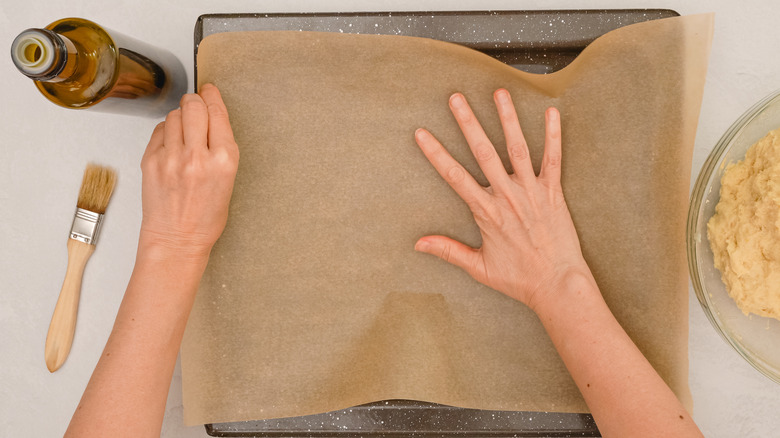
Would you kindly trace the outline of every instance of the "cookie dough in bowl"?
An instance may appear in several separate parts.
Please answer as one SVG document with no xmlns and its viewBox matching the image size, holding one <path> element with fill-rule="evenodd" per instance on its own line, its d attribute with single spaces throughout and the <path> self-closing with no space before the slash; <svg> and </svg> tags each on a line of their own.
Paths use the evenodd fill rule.
<svg viewBox="0 0 780 438">
<path fill-rule="evenodd" d="M 780 89 L 755 104 L 730 126 L 713 148 L 704 163 L 692 189 L 686 231 L 686 244 L 691 285 L 704 313 L 720 336 L 751 365 L 773 381 L 780 384 L 780 319 L 778 315 L 778 286 L 780 282 L 780 235 L 777 222 L 780 217 L 780 147 Z"/>
<path fill-rule="evenodd" d="M 753 314 L 780 320 L 780 128 L 769 133 L 750 148 L 742 161 L 728 165 L 721 180 L 720 199 L 715 209 L 715 213 L 707 224 L 707 233 L 713 253 L 715 266 L 719 271 L 730 295 L 744 314 Z"/>
</svg>

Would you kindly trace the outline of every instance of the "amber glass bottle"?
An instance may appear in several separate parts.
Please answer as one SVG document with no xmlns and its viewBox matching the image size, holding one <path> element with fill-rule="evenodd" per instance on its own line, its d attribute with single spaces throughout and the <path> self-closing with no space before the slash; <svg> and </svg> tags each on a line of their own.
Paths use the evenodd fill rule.
<svg viewBox="0 0 780 438">
<path fill-rule="evenodd" d="M 167 112 L 178 107 L 179 98 L 186 92 L 186 74 L 182 65 L 175 56 L 166 51 L 130 38 L 113 31 L 109 31 L 90 21 L 78 18 L 67 18 L 53 23 L 43 29 L 29 29 L 19 34 L 12 44 L 11 55 L 16 67 L 24 74 L 34 80 L 36 86 L 43 95 L 55 104 L 72 109 L 92 109 L 102 111 L 156 117 L 164 116 Z"/>
</svg>

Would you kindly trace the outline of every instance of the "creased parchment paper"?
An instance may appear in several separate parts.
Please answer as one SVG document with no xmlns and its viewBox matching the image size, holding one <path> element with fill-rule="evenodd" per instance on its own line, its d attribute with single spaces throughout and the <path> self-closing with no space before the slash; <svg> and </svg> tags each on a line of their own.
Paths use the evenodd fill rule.
<svg viewBox="0 0 780 438">
<path fill-rule="evenodd" d="M 426 234 L 444 234 L 478 247 L 481 238 L 469 210 L 425 159 L 412 138 L 416 128 L 425 127 L 435 134 L 461 163 L 486 184 L 446 105 L 452 92 L 463 91 L 506 163 L 505 144 L 492 99 L 492 91 L 503 86 L 512 93 L 537 172 L 543 149 L 543 111 L 550 105 L 561 109 L 563 126 L 563 188 L 588 262 L 611 310 L 684 404 L 691 402 L 687 381 L 688 291 L 684 236 L 691 158 L 711 37 L 712 15 L 698 15 L 634 24 L 596 39 L 569 67 L 550 75 L 525 74 L 475 51 L 457 45 L 410 37 L 294 32 L 216 33 L 200 43 L 198 58 L 198 80 L 218 85 L 230 112 L 241 156 L 227 229 L 215 247 L 188 324 L 182 354 L 185 423 L 196 424 L 307 415 L 385 399 L 412 399 L 470 408 L 586 412 L 587 407 L 535 315 L 523 305 L 478 283 L 455 267 L 413 250 L 414 241 Z"/>
</svg>

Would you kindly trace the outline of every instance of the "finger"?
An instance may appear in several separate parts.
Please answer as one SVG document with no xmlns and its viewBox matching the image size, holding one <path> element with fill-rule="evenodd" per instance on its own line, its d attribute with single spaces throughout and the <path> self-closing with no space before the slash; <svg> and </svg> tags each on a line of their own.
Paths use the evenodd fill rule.
<svg viewBox="0 0 780 438">
<path fill-rule="evenodd" d="M 539 179 L 547 181 L 550 187 L 560 186 L 562 152 L 561 141 L 561 136 L 560 115 L 557 109 L 550 107 L 545 114 L 545 146 Z"/>
<path fill-rule="evenodd" d="M 499 89 L 494 94 L 494 98 L 503 130 L 507 146 L 507 150 L 514 173 L 514 179 L 521 184 L 525 186 L 531 183 L 535 176 L 530 158 L 528 147 L 520 126 L 515 108 L 509 92 L 504 89 Z"/>
<path fill-rule="evenodd" d="M 147 146 L 147 150 L 152 149 L 156 149 L 164 146 L 164 134 L 166 125 L 165 122 L 159 122 L 155 127 L 150 138 L 150 140 Z"/>
<path fill-rule="evenodd" d="M 454 93 L 450 99 L 450 108 L 460 127 L 474 156 L 483 172 L 492 186 L 500 186 L 505 185 L 508 180 L 508 176 L 499 156 L 472 111 L 463 95 L 459 93 Z"/>
<path fill-rule="evenodd" d="M 166 118 L 164 125 L 164 147 L 168 148 L 181 147 L 183 144 L 182 121 L 182 111 L 180 108 L 171 111 Z"/>
<path fill-rule="evenodd" d="M 421 252 L 433 255 L 440 258 L 445 261 L 459 267 L 474 277 L 479 277 L 480 274 L 475 271 L 479 265 L 479 250 L 470 247 L 450 238 L 443 236 L 427 236 L 418 240 L 415 246 L 415 250 Z"/>
<path fill-rule="evenodd" d="M 160 122 L 154 129 L 153 131 L 142 158 L 142 162 L 146 160 L 151 154 L 163 147 L 164 139 L 165 122 Z"/>
<path fill-rule="evenodd" d="M 220 148 L 237 149 L 237 147 L 229 120 L 228 112 L 220 93 L 217 87 L 211 84 L 205 84 L 201 87 L 200 94 L 207 107 L 208 115 L 208 138 L 209 148 Z"/>
<path fill-rule="evenodd" d="M 481 204 L 487 201 L 489 196 L 482 186 L 451 156 L 436 138 L 425 129 L 419 128 L 415 134 L 415 138 L 423 153 L 441 176 L 469 206 L 473 210 L 478 209 Z"/>
<path fill-rule="evenodd" d="M 209 117 L 207 111 L 206 105 L 201 97 L 196 94 L 187 94 L 182 97 L 180 104 L 181 108 L 183 139 L 185 146 L 196 148 L 207 148 L 208 122 Z"/>
</svg>

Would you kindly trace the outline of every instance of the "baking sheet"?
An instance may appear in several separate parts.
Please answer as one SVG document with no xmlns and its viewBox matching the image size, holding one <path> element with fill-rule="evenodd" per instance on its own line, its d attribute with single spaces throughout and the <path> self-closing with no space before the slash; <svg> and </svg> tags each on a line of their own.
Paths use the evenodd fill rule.
<svg viewBox="0 0 780 438">
<path fill-rule="evenodd" d="M 478 50 L 520 70 L 542 74 L 557 71 L 569 64 L 586 46 L 605 33 L 631 24 L 680 15 L 676 11 L 665 9 L 614 9 L 610 10 L 543 10 L 521 11 L 462 11 L 339 13 L 206 14 L 199 18 L 195 28 L 195 82 L 197 86 L 197 50 L 203 38 L 217 33 L 243 31 L 284 31 L 289 30 L 343 33 L 417 36 L 455 43 Z"/>
<path fill-rule="evenodd" d="M 492 90 L 507 87 L 515 98 L 537 169 L 541 156 L 543 109 L 552 104 L 561 109 L 564 126 L 564 190 L 589 263 L 614 314 L 685 404 L 691 402 L 687 387 L 687 278 L 684 268 L 684 224 L 692 149 L 711 34 L 711 16 L 693 16 L 633 25 L 598 38 L 571 66 L 548 76 L 525 74 L 469 49 L 434 41 L 403 37 L 286 32 L 229 33 L 208 37 L 199 48 L 199 81 L 217 83 L 226 99 L 242 154 L 228 228 L 216 246 L 188 326 L 182 353 L 186 423 L 193 424 L 304 415 L 385 399 L 414 399 L 472 408 L 508 410 L 583 411 L 586 407 L 535 316 L 520 304 L 479 285 L 457 269 L 411 250 L 418 236 L 433 233 L 448 234 L 478 247 L 480 237 L 467 210 L 415 148 L 412 133 L 420 125 L 435 133 L 473 174 L 480 173 L 445 106 L 452 91 L 464 91 L 504 156 L 499 125 L 492 106 Z"/>
<path fill-rule="evenodd" d="M 515 68 L 532 73 L 548 73 L 559 70 L 575 59 L 584 48 L 599 36 L 623 26 L 656 19 L 680 16 L 676 11 L 660 9 L 601 10 L 461 11 L 346 13 L 207 14 L 199 17 L 195 30 L 195 55 L 202 39 L 215 33 L 266 30 L 288 30 L 417 36 L 452 42 L 478 50 Z M 388 400 L 310 416 L 205 424 L 208 434 L 214 436 L 308 436 L 325 433 L 331 436 L 382 436 L 386 433 L 412 432 L 416 436 L 489 436 L 494 437 L 517 436 L 600 436 L 592 416 L 586 413 L 474 410 L 416 401 Z M 197 89 L 197 56 L 195 56 L 195 85 Z"/>
</svg>

